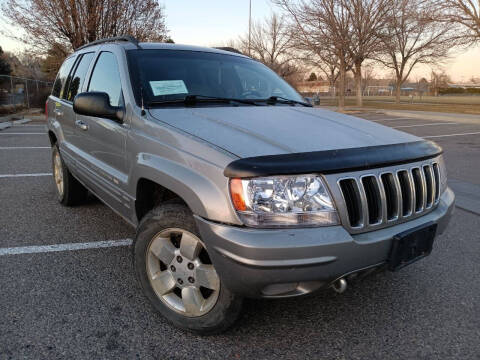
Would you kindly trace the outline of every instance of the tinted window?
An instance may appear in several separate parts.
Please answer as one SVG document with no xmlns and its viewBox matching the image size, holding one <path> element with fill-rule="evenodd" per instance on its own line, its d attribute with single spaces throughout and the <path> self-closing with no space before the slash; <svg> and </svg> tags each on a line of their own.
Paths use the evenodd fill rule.
<svg viewBox="0 0 480 360">
<path fill-rule="evenodd" d="M 110 104 L 113 106 L 118 106 L 123 102 L 121 84 L 118 65 L 114 54 L 107 52 L 102 52 L 99 57 L 96 64 L 91 77 L 88 91 L 93 91 L 106 92 L 110 98 Z"/>
<path fill-rule="evenodd" d="M 65 95 L 65 99 L 72 102 L 74 98 L 78 93 L 82 85 L 89 67 L 95 53 L 87 53 L 82 55 L 78 63 L 77 60 L 77 65 L 73 76 L 71 76 L 71 80 L 67 81 L 69 84 L 68 90 Z"/>
<path fill-rule="evenodd" d="M 52 92 L 52 95 L 58 97 L 62 97 L 62 92 L 75 59 L 73 56 L 67 59 L 66 59 L 60 69 L 54 84 Z"/>
<path fill-rule="evenodd" d="M 131 50 L 127 53 L 133 87 L 138 103 L 139 89 L 143 89 L 143 95 L 146 101 L 161 101 L 181 99 L 188 95 L 198 95 L 242 99 L 267 99 L 272 96 L 279 96 L 298 101 L 303 101 L 300 95 L 289 85 L 274 72 L 262 64 L 249 58 L 217 53 L 194 51 L 160 50 Z"/>
</svg>

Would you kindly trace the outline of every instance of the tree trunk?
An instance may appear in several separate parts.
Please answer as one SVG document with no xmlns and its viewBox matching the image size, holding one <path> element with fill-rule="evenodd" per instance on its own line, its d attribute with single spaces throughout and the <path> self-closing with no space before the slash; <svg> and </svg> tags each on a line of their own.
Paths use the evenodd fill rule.
<svg viewBox="0 0 480 360">
<path fill-rule="evenodd" d="M 360 107 L 364 106 L 363 105 L 362 88 L 362 81 L 361 66 L 362 66 L 361 62 L 356 62 L 355 65 L 355 70 L 354 77 L 355 75 L 356 95 L 356 105 Z"/>
<path fill-rule="evenodd" d="M 398 104 L 400 104 L 401 94 L 401 88 L 402 84 L 401 80 L 397 80 L 395 92 L 396 97 L 395 98 L 395 102 Z"/>
<path fill-rule="evenodd" d="M 339 72 L 340 70 L 339 81 L 339 101 L 338 105 L 339 111 L 344 111 L 345 107 L 345 97 L 346 75 L 346 65 L 344 55 L 343 57 L 343 53 L 340 57 L 340 65 Z"/>
</svg>

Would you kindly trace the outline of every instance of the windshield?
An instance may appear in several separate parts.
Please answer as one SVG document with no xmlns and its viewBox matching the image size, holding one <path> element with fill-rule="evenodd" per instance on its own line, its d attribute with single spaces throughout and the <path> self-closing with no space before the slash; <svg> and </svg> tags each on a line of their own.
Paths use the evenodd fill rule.
<svg viewBox="0 0 480 360">
<path fill-rule="evenodd" d="M 169 50 L 129 50 L 127 56 L 137 104 L 140 104 L 141 90 L 145 104 L 172 101 L 192 95 L 233 99 L 267 99 L 273 96 L 298 101 L 305 101 L 292 87 L 266 66 L 251 59 L 232 55 L 195 51 Z"/>
</svg>

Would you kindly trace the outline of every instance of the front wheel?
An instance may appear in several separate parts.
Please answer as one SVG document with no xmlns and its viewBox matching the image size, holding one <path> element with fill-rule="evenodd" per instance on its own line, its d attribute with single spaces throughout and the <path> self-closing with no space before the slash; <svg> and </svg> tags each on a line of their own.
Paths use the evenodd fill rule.
<svg viewBox="0 0 480 360">
<path fill-rule="evenodd" d="M 209 334 L 222 332 L 232 325 L 238 316 L 241 308 L 241 299 L 234 295 L 224 287 L 211 261 L 206 248 L 197 231 L 193 217 L 189 209 L 184 204 L 165 204 L 149 212 L 141 222 L 138 229 L 134 249 L 134 261 L 135 269 L 144 293 L 158 311 L 176 326 L 188 330 L 203 334 Z"/>
</svg>

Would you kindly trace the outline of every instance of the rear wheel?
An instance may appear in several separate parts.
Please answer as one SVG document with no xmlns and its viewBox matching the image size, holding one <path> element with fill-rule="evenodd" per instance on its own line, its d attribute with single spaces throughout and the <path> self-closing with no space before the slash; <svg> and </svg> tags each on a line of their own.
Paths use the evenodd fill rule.
<svg viewBox="0 0 480 360">
<path fill-rule="evenodd" d="M 86 199 L 88 191 L 78 180 L 74 178 L 64 163 L 57 145 L 54 145 L 52 149 L 52 165 L 54 182 L 58 201 L 62 204 L 68 206 L 80 204 L 82 202 Z"/>
<path fill-rule="evenodd" d="M 218 333 L 229 327 L 238 317 L 241 307 L 241 299 L 231 293 L 223 285 L 211 261 L 206 247 L 196 229 L 193 217 L 189 209 L 184 204 L 166 204 L 153 210 L 144 217 L 139 226 L 134 247 L 134 259 L 136 272 L 144 292 L 156 309 L 176 326 L 188 330 L 204 334 Z"/>
</svg>

